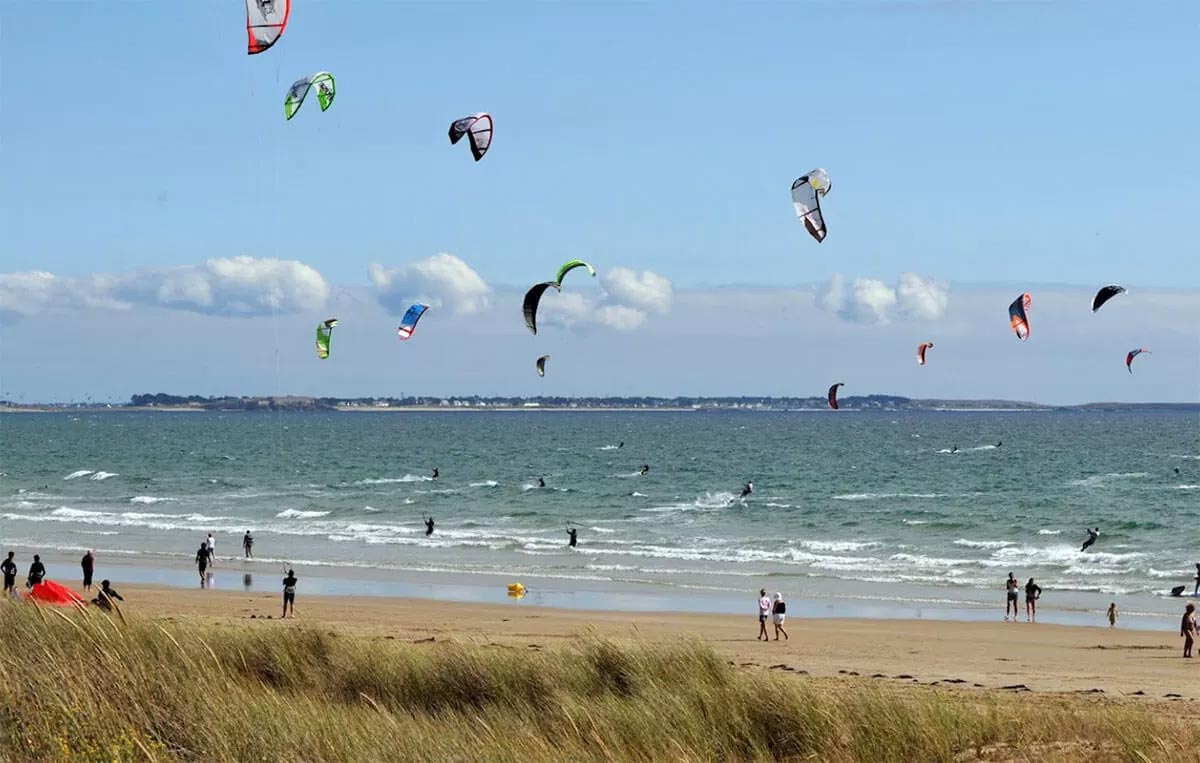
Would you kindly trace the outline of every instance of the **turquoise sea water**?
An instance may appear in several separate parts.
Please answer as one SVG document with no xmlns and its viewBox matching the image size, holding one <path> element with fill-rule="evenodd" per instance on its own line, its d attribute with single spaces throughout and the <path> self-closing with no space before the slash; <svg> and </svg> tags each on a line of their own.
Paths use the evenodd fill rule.
<svg viewBox="0 0 1200 763">
<path fill-rule="evenodd" d="M 857 601 L 869 606 L 996 608 L 1008 571 L 1044 586 L 1043 609 L 1099 613 L 1114 599 L 1126 613 L 1165 617 L 1179 608 L 1167 589 L 1192 582 L 1200 555 L 1200 421 L 1193 415 L 1163 413 L 543 412 L 222 414 L 180 413 L 19 414 L 0 417 L 0 545 L 70 559 L 93 547 L 101 560 L 186 572 L 203 536 L 214 532 L 220 555 L 240 556 L 240 535 L 251 529 L 259 561 L 236 568 L 274 574 L 285 563 L 308 574 L 410 582 L 492 574 L 565 595 L 583 591 L 648 592 L 658 601 L 688 601 L 687 608 L 722 610 L 764 586 L 810 602 Z M 1088 553 L 1080 553 L 1085 527 L 1098 525 L 1103 535 Z M 566 525 L 579 527 L 579 548 L 567 548 Z M 421 516 L 435 516 L 437 531 L 426 538 Z M 736 497 L 745 479 L 757 489 L 747 500 Z"/>
</svg>

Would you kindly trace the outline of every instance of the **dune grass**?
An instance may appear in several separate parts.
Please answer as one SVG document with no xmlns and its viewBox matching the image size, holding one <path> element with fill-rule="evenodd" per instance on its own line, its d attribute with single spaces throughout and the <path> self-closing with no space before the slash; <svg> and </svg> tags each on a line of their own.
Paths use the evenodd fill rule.
<svg viewBox="0 0 1200 763">
<path fill-rule="evenodd" d="M 731 761 L 1194 760 L 1200 741 L 1198 725 L 1125 705 L 1080 699 L 1015 697 L 859 683 L 824 681 L 733 667 L 704 643 L 615 642 L 586 636 L 568 648 L 546 652 L 473 644 L 408 644 L 267 622 L 229 626 L 168 623 L 0 601 L 0 761 L 94 761 L 161 760 L 255 761 Z"/>
</svg>

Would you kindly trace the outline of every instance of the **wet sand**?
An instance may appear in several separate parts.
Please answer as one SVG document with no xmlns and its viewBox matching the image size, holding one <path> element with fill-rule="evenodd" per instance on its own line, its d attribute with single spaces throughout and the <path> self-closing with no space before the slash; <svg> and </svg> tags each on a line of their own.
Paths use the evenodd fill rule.
<svg viewBox="0 0 1200 763">
<path fill-rule="evenodd" d="M 703 639 L 740 665 L 853 680 L 948 686 L 966 689 L 1098 694 L 1162 700 L 1178 694 L 1184 700 L 1200 700 L 1200 659 L 1182 659 L 1182 640 L 1176 633 L 1012 622 L 971 622 L 903 620 L 788 619 L 789 641 L 756 641 L 758 626 L 751 599 L 749 616 L 573 610 L 531 606 L 517 599 L 502 605 L 399 598 L 306 596 L 301 582 L 295 619 L 279 623 L 282 595 L 222 590 L 189 590 L 145 585 L 120 587 L 127 612 L 212 625 L 246 624 L 253 627 L 284 628 L 297 624 L 332 628 L 349 635 L 410 641 L 449 640 L 551 649 L 562 646 L 581 634 L 592 632 L 616 638 L 675 639 L 692 637 Z M 1190 710 L 1200 711 L 1200 703 L 1184 703 Z"/>
</svg>

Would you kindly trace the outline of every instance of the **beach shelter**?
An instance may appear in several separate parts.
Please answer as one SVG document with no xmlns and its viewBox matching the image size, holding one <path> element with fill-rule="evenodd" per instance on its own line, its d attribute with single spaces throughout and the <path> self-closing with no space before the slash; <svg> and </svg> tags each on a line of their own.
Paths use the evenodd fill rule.
<svg viewBox="0 0 1200 763">
<path fill-rule="evenodd" d="M 84 599 L 65 586 L 49 580 L 45 580 L 33 586 L 28 598 L 39 603 L 57 606 L 71 606 L 77 603 L 84 604 Z"/>
</svg>

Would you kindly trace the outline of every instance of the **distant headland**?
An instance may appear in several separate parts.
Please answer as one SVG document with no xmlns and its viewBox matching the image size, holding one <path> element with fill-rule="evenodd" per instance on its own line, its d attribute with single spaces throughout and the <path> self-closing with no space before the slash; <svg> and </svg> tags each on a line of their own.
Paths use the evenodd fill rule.
<svg viewBox="0 0 1200 763">
<path fill-rule="evenodd" d="M 133 395 L 127 403 L 66 402 L 29 403 L 0 400 L 0 412 L 158 411 L 231 412 L 308 411 L 534 411 L 539 410 L 734 411 L 823 411 L 829 408 L 825 397 L 694 396 L 662 397 L 633 396 L 625 397 L 527 397 L 431 396 L 341 398 L 302 396 L 184 396 L 157 393 Z M 1163 411 L 1200 413 L 1200 403 L 1170 402 L 1142 403 L 1104 402 L 1056 406 L 1023 401 L 1000 400 L 916 399 L 898 395 L 844 396 L 838 400 L 840 411 L 876 411 L 899 412 L 932 411 Z"/>
</svg>

